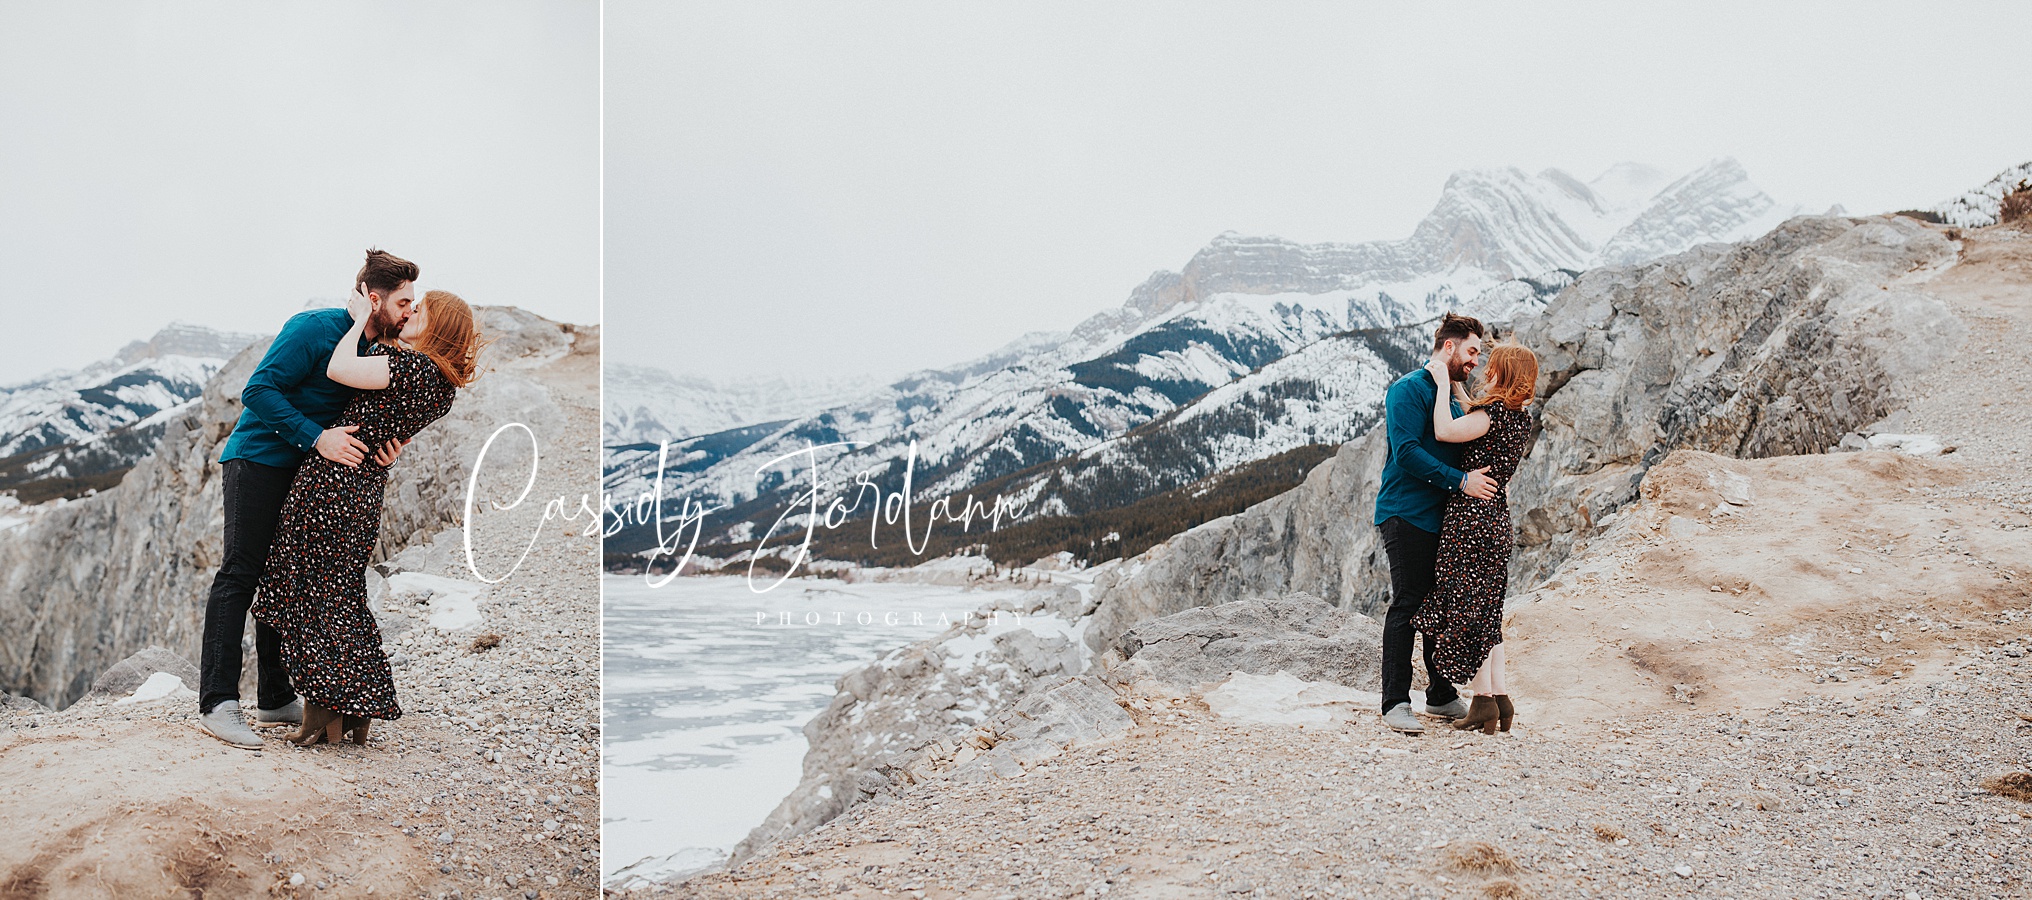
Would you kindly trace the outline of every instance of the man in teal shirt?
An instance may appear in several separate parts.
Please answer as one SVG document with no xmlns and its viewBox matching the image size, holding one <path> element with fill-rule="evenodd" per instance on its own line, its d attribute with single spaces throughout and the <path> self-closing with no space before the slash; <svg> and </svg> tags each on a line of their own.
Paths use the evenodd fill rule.
<svg viewBox="0 0 2032 900">
<path fill-rule="evenodd" d="M 244 409 L 221 452 L 225 519 L 223 559 L 208 596 L 201 648 L 199 700 L 202 727 L 231 746 L 258 750 L 263 742 L 246 724 L 238 705 L 246 620 L 283 505 L 298 466 L 311 451 L 342 465 L 357 466 L 367 458 L 369 448 L 350 434 L 358 427 L 331 428 L 355 392 L 324 375 L 331 353 L 351 327 L 352 317 L 344 308 L 309 310 L 291 317 L 269 347 L 240 394 Z M 373 308 L 358 349 L 364 353 L 372 340 L 398 335 L 413 307 L 417 265 L 382 251 L 370 250 L 355 283 L 367 292 Z M 258 722 L 273 724 L 301 721 L 302 709 L 280 661 L 280 636 L 267 625 L 256 623 Z M 391 441 L 373 454 L 377 465 L 391 464 L 402 445 Z"/>
<path fill-rule="evenodd" d="M 1411 623 L 1435 583 L 1441 524 L 1449 492 L 1457 492 L 1484 499 L 1494 498 L 1496 486 L 1485 468 L 1463 473 L 1459 468 L 1460 445 L 1438 441 L 1431 421 L 1438 391 L 1451 391 L 1452 385 L 1437 385 L 1423 366 L 1398 378 L 1387 391 L 1384 406 L 1388 449 L 1375 506 L 1374 523 L 1380 528 L 1391 571 L 1392 598 L 1383 627 L 1381 695 L 1384 724 L 1398 731 L 1415 734 L 1424 731 L 1410 705 L 1411 649 L 1416 632 Z M 1479 360 L 1485 327 L 1475 318 L 1446 313 L 1436 330 L 1431 360 L 1445 364 L 1453 381 L 1465 382 Z M 1423 653 L 1429 678 L 1425 713 L 1456 719 L 1468 713 L 1454 686 L 1438 673 L 1429 639 Z"/>
</svg>

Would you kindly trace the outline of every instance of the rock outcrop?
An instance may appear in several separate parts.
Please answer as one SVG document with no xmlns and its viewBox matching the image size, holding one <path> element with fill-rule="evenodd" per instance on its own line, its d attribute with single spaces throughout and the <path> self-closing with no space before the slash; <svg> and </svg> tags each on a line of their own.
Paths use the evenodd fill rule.
<svg viewBox="0 0 2032 900">
<path fill-rule="evenodd" d="M 1238 672 L 1264 676 L 1285 672 L 1304 681 L 1333 683 L 1373 691 L 1379 683 L 1381 625 L 1367 616 L 1336 609 L 1310 594 L 1295 592 L 1282 598 L 1246 600 L 1191 609 L 1133 627 L 1118 639 L 1115 650 L 1125 662 L 1114 670 L 1125 679 L 1161 685 L 1183 696 L 1204 692 Z"/>
<path fill-rule="evenodd" d="M 1092 609 L 1086 585 L 1061 585 L 1003 596 L 942 635 L 901 647 L 840 677 L 832 703 L 802 728 L 809 744 L 799 785 L 733 851 L 732 860 L 738 863 L 778 839 L 821 825 L 855 804 L 888 791 L 928 746 L 953 741 L 1005 712 L 1034 689 L 1085 672 L 1088 657 L 1080 641 L 1080 624 Z"/>
<path fill-rule="evenodd" d="M 207 383 L 200 402 L 169 422 L 155 450 L 110 490 L 48 509 L 32 522 L 0 534 L 0 688 L 60 708 L 85 693 L 97 673 L 142 647 L 157 645 L 196 660 L 205 597 L 221 557 L 223 521 L 218 452 L 242 409 L 238 394 L 268 345 L 264 340 L 244 349 Z M 555 323 L 515 308 L 478 307 L 479 327 L 492 342 L 482 353 L 483 376 L 463 392 L 448 416 L 428 427 L 404 452 L 391 473 L 376 561 L 458 523 L 472 465 L 488 436 L 507 422 L 525 423 L 541 443 L 562 440 L 591 444 L 593 435 L 564 435 L 562 414 L 545 385 L 543 369 L 564 359 L 598 354 L 598 328 Z M 512 500 L 527 470 L 528 440 L 511 449 L 512 434 L 494 448 L 505 455 L 519 451 L 504 500 Z"/>
<path fill-rule="evenodd" d="M 103 672 L 92 683 L 91 692 L 112 696 L 128 695 L 157 673 L 167 673 L 176 677 L 187 687 L 195 691 L 199 686 L 199 670 L 190 660 L 161 647 L 148 647 L 122 660 Z"/>
<path fill-rule="evenodd" d="M 1905 218 L 1797 217 L 1754 242 L 1704 245 L 1650 264 L 1590 270 L 1539 312 L 1514 321 L 1514 337 L 1541 356 L 1541 379 L 1534 444 L 1507 490 L 1520 545 L 1512 564 L 1512 589 L 1522 590 L 1547 573 L 1595 531 L 1601 519 L 1633 499 L 1646 468 L 1682 446 L 1740 458 L 1818 452 L 1837 446 L 1844 434 L 1882 418 L 1901 404 L 1910 379 L 1958 347 L 1965 327 L 1923 288 L 1925 279 L 1953 262 L 1957 248 L 1937 230 Z M 1300 487 L 1236 514 L 1194 528 L 1096 578 L 1097 611 L 1085 641 L 1098 654 L 1136 625 L 1193 607 L 1304 590 L 1342 608 L 1375 615 L 1388 603 L 1387 564 L 1370 518 L 1386 445 L 1378 427 L 1318 466 Z"/>
</svg>

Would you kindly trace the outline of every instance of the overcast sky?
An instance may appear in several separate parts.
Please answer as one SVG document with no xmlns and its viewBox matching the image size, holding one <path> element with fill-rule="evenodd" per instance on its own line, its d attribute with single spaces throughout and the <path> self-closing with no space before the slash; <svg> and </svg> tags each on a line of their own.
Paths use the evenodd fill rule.
<svg viewBox="0 0 2032 900">
<path fill-rule="evenodd" d="M 13 340 L 0 360 L 0 384 L 88 363 L 175 320 L 269 334 L 311 297 L 343 297 L 368 245 L 379 245 L 422 266 L 421 288 L 446 288 L 477 304 L 514 304 L 554 319 L 587 324 L 598 320 L 598 6 L 591 2 L 485 2 L 463 3 L 0 3 L 0 294 Z"/>
<path fill-rule="evenodd" d="M 2032 157 L 2032 118 L 2009 111 L 2032 87 L 2032 74 L 2005 34 L 2023 9 L 2010 4 L 1487 4 L 678 4 L 612 0 L 606 5 L 606 358 L 719 377 L 775 373 L 892 375 L 969 358 L 1031 330 L 1068 328 L 1096 310 L 1116 306 L 1154 269 L 1175 269 L 1225 229 L 1312 242 L 1404 237 L 1431 207 L 1449 172 L 1470 166 L 1560 167 L 1584 179 L 1628 159 L 1682 173 L 1716 156 L 1732 155 L 1779 202 L 1871 212 L 1933 204 Z"/>
</svg>

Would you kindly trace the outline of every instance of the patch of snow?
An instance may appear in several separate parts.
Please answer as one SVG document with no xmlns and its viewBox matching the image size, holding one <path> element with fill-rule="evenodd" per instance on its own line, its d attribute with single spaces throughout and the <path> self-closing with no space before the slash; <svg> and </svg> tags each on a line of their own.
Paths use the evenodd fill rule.
<svg viewBox="0 0 2032 900">
<path fill-rule="evenodd" d="M 1223 718 L 1255 724 L 1333 726 L 1350 722 L 1363 713 L 1377 709 L 1381 701 L 1380 694 L 1331 683 L 1306 681 L 1281 670 L 1267 677 L 1238 672 L 1204 696 L 1205 702 L 1212 711 Z"/>
<path fill-rule="evenodd" d="M 126 705 L 142 703 L 163 699 L 194 700 L 197 696 L 196 692 L 188 688 L 178 676 L 168 672 L 157 672 L 152 674 L 128 696 L 115 701 L 115 705 Z"/>
<path fill-rule="evenodd" d="M 486 591 L 485 585 L 457 579 L 414 572 L 399 572 L 386 578 L 389 597 L 407 602 L 423 602 L 429 605 L 428 625 L 446 631 L 455 631 L 478 626 L 483 619 L 479 609 L 479 601 Z"/>
</svg>

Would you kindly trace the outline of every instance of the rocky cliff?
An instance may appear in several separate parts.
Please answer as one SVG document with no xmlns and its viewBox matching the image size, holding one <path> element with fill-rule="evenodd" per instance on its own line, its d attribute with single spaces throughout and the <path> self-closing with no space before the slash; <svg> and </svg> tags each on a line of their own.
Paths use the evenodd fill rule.
<svg viewBox="0 0 2032 900">
<path fill-rule="evenodd" d="M 0 689 L 60 707 L 83 695 L 96 674 L 145 646 L 158 645 L 197 660 L 205 596 L 221 558 L 223 522 L 218 452 L 241 411 L 238 393 L 268 345 L 265 339 L 245 348 L 206 383 L 200 401 L 169 420 L 159 443 L 115 488 L 84 499 L 55 503 L 25 524 L 0 533 Z M 598 328 L 555 323 L 515 308 L 479 307 L 479 327 L 492 342 L 481 354 L 484 375 L 461 395 L 449 415 L 420 433 L 391 471 L 377 561 L 458 523 L 468 476 L 481 444 L 503 423 L 522 422 L 543 442 L 570 440 L 591 444 L 594 435 L 563 435 L 563 416 L 545 386 L 544 369 L 560 359 L 598 353 Z"/>
<path fill-rule="evenodd" d="M 1958 347 L 1965 327 L 1922 288 L 1925 279 L 1954 262 L 1956 245 L 1931 228 L 1907 218 L 1798 217 L 1753 242 L 1705 245 L 1647 265 L 1591 269 L 1540 312 L 1514 322 L 1514 337 L 1541 356 L 1541 380 L 1534 445 L 1508 488 L 1519 537 L 1511 584 L 1520 591 L 1550 571 L 1635 495 L 1647 467 L 1682 446 L 1740 458 L 1819 452 L 1899 406 L 1908 380 Z M 1096 579 L 1096 617 L 1084 636 L 1090 649 L 1101 652 L 1135 624 L 1195 606 L 1304 590 L 1342 607 L 1373 614 L 1387 605 L 1387 564 L 1370 518 L 1386 446 L 1374 429 L 1316 468 L 1302 486 L 1240 513 L 1190 530 Z"/>
</svg>

